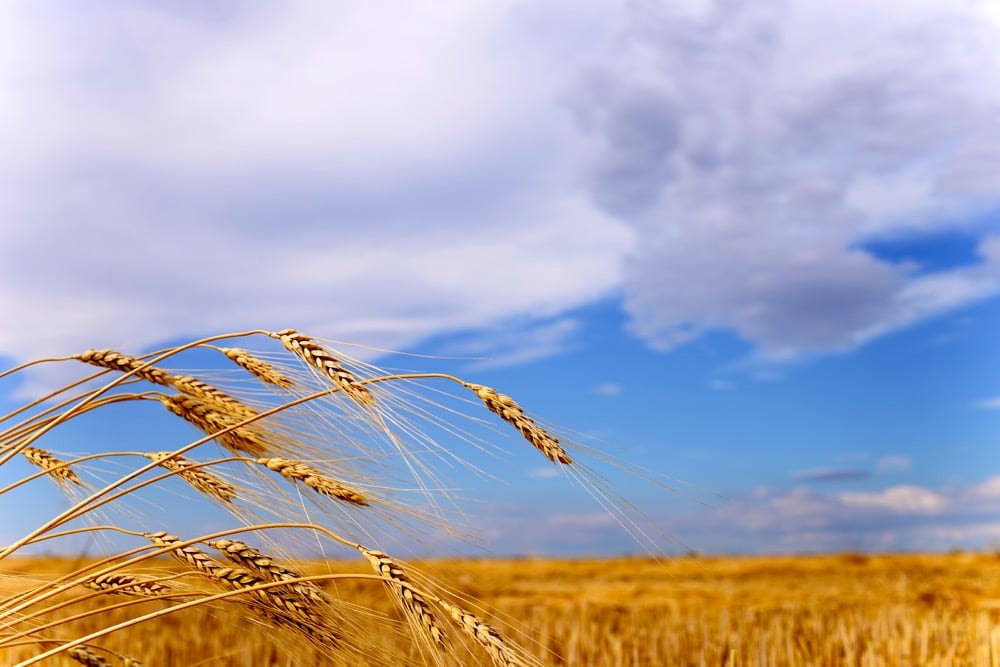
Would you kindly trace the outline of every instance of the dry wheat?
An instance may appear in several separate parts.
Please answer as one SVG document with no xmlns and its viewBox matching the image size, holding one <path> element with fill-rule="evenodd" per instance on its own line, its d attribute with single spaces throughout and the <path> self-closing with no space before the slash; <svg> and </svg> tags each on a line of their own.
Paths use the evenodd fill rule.
<svg viewBox="0 0 1000 667">
<path fill-rule="evenodd" d="M 174 387 L 185 394 L 214 405 L 225 412 L 241 420 L 254 417 L 258 414 L 256 410 L 244 404 L 215 387 L 193 377 L 189 376 L 172 376 L 172 382 Z"/>
<path fill-rule="evenodd" d="M 320 588 L 311 582 L 304 582 L 298 581 L 302 575 L 276 563 L 273 558 L 262 553 L 258 550 L 240 541 L 224 539 L 208 542 L 208 545 L 218 550 L 231 561 L 261 575 L 271 581 L 278 581 L 289 582 L 289 589 L 299 594 L 318 602 L 325 601 Z"/>
<path fill-rule="evenodd" d="M 221 352 L 234 362 L 265 383 L 271 384 L 283 389 L 290 389 L 294 384 L 292 380 L 278 371 L 270 364 L 252 355 L 245 350 L 238 348 L 220 348 Z"/>
<path fill-rule="evenodd" d="M 552 463 L 571 464 L 572 460 L 554 436 L 525 414 L 523 408 L 519 405 L 509 396 L 499 393 L 487 386 L 469 383 L 462 384 L 475 393 L 490 411 L 496 414 L 519 430 L 525 439 L 545 455 Z"/>
<path fill-rule="evenodd" d="M 415 588 L 412 581 L 400 565 L 383 552 L 358 545 L 357 548 L 382 578 L 386 580 L 386 584 L 390 589 L 405 611 L 437 646 L 442 649 L 446 648 L 446 641 L 444 632 L 438 624 L 435 616 L 428 602 Z"/>
<path fill-rule="evenodd" d="M 170 549 L 170 553 L 181 562 L 187 564 L 216 582 L 232 590 L 246 591 L 257 604 L 250 605 L 254 611 L 276 625 L 292 629 L 321 644 L 333 648 L 341 647 L 342 637 L 330 626 L 329 619 L 322 612 L 322 607 L 298 594 L 273 588 L 258 588 L 262 584 L 266 584 L 268 580 L 244 569 L 229 567 L 212 558 L 193 545 L 182 545 L 178 537 L 162 532 L 144 534 L 148 539 L 158 546 Z"/>
<path fill-rule="evenodd" d="M 186 458 L 169 452 L 155 452 L 144 455 L 164 468 L 173 471 L 194 488 L 208 495 L 230 504 L 237 495 L 236 487 L 207 471 L 202 467 L 194 464 Z"/>
<path fill-rule="evenodd" d="M 258 458 L 255 462 L 292 480 L 301 482 L 318 493 L 332 497 L 354 505 L 367 506 L 369 502 L 365 495 L 358 491 L 350 488 L 310 466 L 301 462 L 278 457 Z"/>
<path fill-rule="evenodd" d="M 170 374 L 160 369 L 150 366 L 146 366 L 146 363 L 131 356 L 112 350 L 97 350 L 91 349 L 75 357 L 79 360 L 92 365 L 125 373 L 131 372 L 136 376 L 158 385 L 171 386 L 171 378 Z"/>
<path fill-rule="evenodd" d="M 286 329 L 272 334 L 276 338 L 289 350 L 317 369 L 334 382 L 335 386 L 343 391 L 357 403 L 363 405 L 373 405 L 375 401 L 369 389 L 364 385 L 359 383 L 355 376 L 343 366 L 339 360 L 335 357 L 324 347 L 310 338 L 292 329 Z"/>
<path fill-rule="evenodd" d="M 29 446 L 21 450 L 22 455 L 31 463 L 44 470 L 58 482 L 67 481 L 77 485 L 81 484 L 80 480 L 73 470 L 68 467 L 64 462 L 51 454 L 41 449 Z"/>
<path fill-rule="evenodd" d="M 75 646 L 67 651 L 68 655 L 77 662 L 88 667 L 111 667 L 111 663 L 88 648 L 84 646 Z"/>
<path fill-rule="evenodd" d="M 476 640 L 487 652 L 496 666 L 503 667 L 520 667 L 525 664 L 504 641 L 500 634 L 484 620 L 465 610 L 444 600 L 438 600 L 438 604 L 447 611 L 464 632 Z"/>
<path fill-rule="evenodd" d="M 257 456 L 267 453 L 271 447 L 261 434 L 261 429 L 252 425 L 236 426 L 245 419 L 223 411 L 215 402 L 208 402 L 193 396 L 181 394 L 161 397 L 160 402 L 172 413 L 182 418 L 209 435 L 220 433 L 215 439 L 222 445 L 235 452 L 243 452 Z M 218 433 L 228 428 L 228 432 Z"/>
<path fill-rule="evenodd" d="M 127 573 L 110 573 L 93 578 L 83 584 L 88 587 L 95 590 L 127 595 L 150 597 L 158 596 L 171 590 L 168 586 L 154 580 L 141 578 Z"/>
</svg>

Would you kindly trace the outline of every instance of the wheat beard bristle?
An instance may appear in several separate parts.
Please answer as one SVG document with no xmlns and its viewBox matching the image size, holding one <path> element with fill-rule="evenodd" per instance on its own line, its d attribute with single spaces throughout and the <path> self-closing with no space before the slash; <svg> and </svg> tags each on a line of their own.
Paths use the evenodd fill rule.
<svg viewBox="0 0 1000 667">
<path fill-rule="evenodd" d="M 525 415 L 523 409 L 509 396 L 500 394 L 490 387 L 463 382 L 464 386 L 474 392 L 483 402 L 490 411 L 496 414 L 519 430 L 525 439 L 541 452 L 552 462 L 568 465 L 572 464 L 572 460 L 556 438 Z"/>
<path fill-rule="evenodd" d="M 263 382 L 277 386 L 283 389 L 290 389 L 294 384 L 292 380 L 279 372 L 270 364 L 253 356 L 245 350 L 238 348 L 219 348 L 222 353 L 235 363 L 240 366 Z"/>
<path fill-rule="evenodd" d="M 525 663 L 517 657 L 503 640 L 500 634 L 484 620 L 479 618 L 473 614 L 443 600 L 437 600 L 439 604 L 447 611 L 466 634 L 470 636 L 485 649 L 490 656 L 494 664 L 500 667 L 522 667 Z"/>
<path fill-rule="evenodd" d="M 218 404 L 185 394 L 161 397 L 160 401 L 168 410 L 184 419 L 208 435 L 212 435 L 243 421 L 244 417 L 231 415 L 221 411 Z M 269 445 L 250 425 L 235 428 L 214 438 L 221 444 L 234 452 L 244 452 L 257 457 L 269 451 Z"/>
<path fill-rule="evenodd" d="M 303 463 L 278 457 L 258 458 L 255 462 L 292 480 L 301 482 L 318 493 L 355 505 L 368 507 L 369 503 L 365 495 L 360 492 L 345 486 L 339 482 L 325 475 L 320 471 Z"/>
<path fill-rule="evenodd" d="M 90 649 L 84 646 L 76 646 L 67 650 L 68 655 L 77 662 L 88 667 L 111 667 L 111 663 L 95 653 Z"/>
<path fill-rule="evenodd" d="M 99 576 L 86 582 L 85 586 L 94 590 L 110 592 L 117 594 L 150 597 L 158 596 L 171 590 L 168 586 L 154 580 L 142 579 L 134 575 L 122 573 L 113 573 Z"/>
<path fill-rule="evenodd" d="M 68 466 L 58 467 L 66 462 L 41 449 L 29 446 L 24 448 L 21 452 L 25 459 L 34 465 L 44 470 L 58 482 L 63 481 L 67 481 L 79 486 L 81 482 L 77 475 Z"/>
<path fill-rule="evenodd" d="M 232 503 L 237 494 L 235 487 L 200 467 L 193 465 L 188 459 L 170 452 L 145 453 L 146 457 L 154 461 L 161 467 L 173 471 L 195 489 L 227 503 Z"/>
<path fill-rule="evenodd" d="M 145 363 L 131 356 L 123 354 L 113 350 L 97 350 L 91 349 L 77 356 L 79 360 L 92 365 L 125 373 L 132 372 L 136 376 L 158 385 L 171 386 L 171 377 L 169 373 L 154 367 L 143 367 Z"/>
<path fill-rule="evenodd" d="M 270 334 L 281 341 L 286 348 L 319 370 L 358 404 L 370 406 L 375 404 L 374 397 L 366 386 L 358 382 L 354 375 L 349 372 L 326 348 L 293 329 L 287 329 Z"/>
<path fill-rule="evenodd" d="M 442 649 L 447 649 L 446 639 L 444 632 L 438 624 L 429 604 L 415 589 L 411 580 L 399 564 L 383 552 L 367 548 L 357 544 L 357 548 L 382 578 L 386 580 L 386 585 L 400 602 L 405 610 L 427 634 L 435 645 Z"/>
</svg>

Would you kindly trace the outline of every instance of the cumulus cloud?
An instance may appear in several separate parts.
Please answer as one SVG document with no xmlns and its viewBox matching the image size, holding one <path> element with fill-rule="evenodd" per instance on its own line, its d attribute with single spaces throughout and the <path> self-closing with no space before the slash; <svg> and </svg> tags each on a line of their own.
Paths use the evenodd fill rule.
<svg viewBox="0 0 1000 667">
<path fill-rule="evenodd" d="M 566 101 L 589 145 L 589 192 L 602 207 L 632 224 L 639 238 L 626 274 L 626 304 L 636 332 L 659 347 L 671 348 L 714 329 L 731 330 L 756 345 L 765 359 L 788 359 L 811 353 L 849 349 L 882 335 L 1000 293 L 997 226 L 982 217 L 1000 201 L 1000 174 L 991 166 L 1000 163 L 1000 64 L 994 54 L 1000 26 L 983 3 L 922 1 L 876 11 L 863 2 L 710 1 L 699 3 L 634 3 L 632 26 L 609 56 L 582 76 Z M 868 249 L 875 240 L 901 241 L 955 228 L 980 237 L 978 261 L 946 270 L 922 271 L 918 263 L 894 261 Z"/>
<path fill-rule="evenodd" d="M 824 492 L 816 488 L 757 488 L 744 494 L 732 495 L 712 507 L 693 508 L 674 503 L 668 512 L 659 503 L 646 518 L 632 514 L 643 530 L 639 540 L 609 514 L 578 507 L 561 507 L 540 511 L 536 508 L 500 504 L 489 507 L 481 518 L 485 533 L 506 553 L 560 554 L 640 552 L 651 547 L 671 551 L 753 553 L 871 551 L 940 551 L 954 548 L 977 549 L 989 548 L 1000 536 L 1000 475 L 977 482 L 933 488 L 919 485 L 894 485 L 863 492 Z M 451 536 L 442 536 L 451 547 L 462 548 Z"/>
<path fill-rule="evenodd" d="M 134 6 L 111 2 L 88 8 L 5 5 L 0 23 L 0 143 L 0 311 L 12 326 L 0 333 L 0 356 L 23 358 L 99 345 L 143 346 L 175 337 L 247 327 L 297 327 L 318 335 L 399 348 L 442 332 L 489 327 L 518 318 L 545 320 L 607 295 L 621 284 L 621 257 L 632 245 L 634 232 L 568 185 L 566 115 L 554 100 L 555 80 L 566 80 L 607 21 L 602 2 L 579 14 L 555 0 L 526 7 L 511 0 L 436 3 L 433 11 L 382 3 L 266 2 Z M 555 331 L 537 354 L 559 352 Z M 560 25 L 559 40 L 542 39 L 550 25 Z"/>
<path fill-rule="evenodd" d="M 1000 477 L 991 477 L 977 484 L 931 488 L 913 485 L 896 485 L 874 491 L 822 493 L 814 489 L 798 488 L 784 490 L 760 489 L 746 495 L 733 497 L 718 509 L 701 512 L 683 512 L 661 519 L 668 530 L 699 550 L 764 552 L 773 551 L 912 550 L 939 550 L 954 548 L 985 548 L 1000 532 Z"/>
<path fill-rule="evenodd" d="M 1000 67 L 994 56 L 998 21 L 982 12 L 985 3 L 920 1 L 874 13 L 862 2 L 785 2 L 617 3 L 610 0 L 438 2 L 431 11 L 391 3 L 255 2 L 134 6 L 110 1 L 87 9 L 26 3 L 0 7 L 0 143 L 0 312 L 19 325 L 0 332 L 0 355 L 22 359 L 96 344 L 138 346 L 219 329 L 294 326 L 325 336 L 401 348 L 438 334 L 533 320 L 532 331 L 593 300 L 622 293 L 635 331 L 652 344 L 669 349 L 714 328 L 736 331 L 772 360 L 847 348 L 1000 292 L 1000 234 L 977 216 L 997 203 L 1000 181 Z M 879 256 L 869 243 L 960 227 L 980 240 L 978 261 L 934 272 Z M 537 355 L 566 349 L 555 343 Z"/>
<path fill-rule="evenodd" d="M 866 510 L 884 511 L 895 514 L 933 514 L 941 511 L 944 505 L 944 499 L 940 495 L 929 490 L 913 486 L 896 486 L 881 492 L 873 493 L 854 492 L 840 494 L 839 499 L 845 506 Z"/>
</svg>

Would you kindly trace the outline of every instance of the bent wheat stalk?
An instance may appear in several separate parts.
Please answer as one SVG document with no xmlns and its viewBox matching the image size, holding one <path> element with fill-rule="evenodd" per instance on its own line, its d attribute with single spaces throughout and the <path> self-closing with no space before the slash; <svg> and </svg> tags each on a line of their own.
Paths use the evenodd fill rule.
<svg viewBox="0 0 1000 667">
<path fill-rule="evenodd" d="M 23 421 L 0 431 L 0 468 L 18 453 L 42 470 L 0 488 L 3 501 L 48 474 L 74 499 L 73 504 L 0 550 L 0 562 L 31 545 L 107 533 L 145 545 L 125 548 L 95 563 L 0 598 L 0 664 L 29 665 L 60 654 L 83 664 L 107 664 L 105 655 L 132 665 L 115 643 L 116 633 L 185 609 L 210 613 L 230 608 L 260 627 L 288 631 L 299 649 L 307 643 L 315 653 L 303 660 L 320 664 L 345 651 L 359 655 L 373 650 L 377 664 L 404 663 L 378 653 L 382 634 L 353 636 L 359 622 L 408 631 L 422 660 L 439 664 L 458 659 L 452 648 L 486 654 L 495 665 L 536 665 L 529 652 L 506 640 L 489 623 L 445 598 L 443 587 L 407 568 L 376 545 L 383 539 L 400 543 L 402 518 L 419 517 L 418 502 L 399 502 L 415 493 L 433 510 L 430 526 L 450 528 L 437 495 L 448 496 L 426 454 L 447 450 L 421 431 L 420 421 L 477 446 L 487 441 L 448 426 L 448 418 L 460 414 L 413 390 L 418 378 L 442 378 L 452 382 L 454 401 L 491 412 L 513 427 L 552 463 L 579 468 L 562 441 L 530 417 L 514 399 L 488 387 L 444 374 L 389 374 L 350 358 L 291 328 L 278 331 L 256 330 L 212 336 L 141 356 L 106 349 L 44 360 L 48 363 L 85 364 L 104 369 L 12 412 L 0 420 L 23 414 Z M 145 435 L 159 432 L 154 424 L 128 438 L 136 451 L 104 451 L 61 461 L 38 443 L 57 429 L 70 435 L 80 416 L 115 414 L 110 406 L 150 404 L 155 401 L 205 434 L 167 451 L 144 451 Z M 341 573 L 330 560 L 327 575 L 305 576 L 266 553 L 290 554 L 308 539 L 286 548 L 278 534 L 305 530 L 365 558 L 376 574 Z M 160 518 L 181 523 L 210 503 L 228 512 L 238 526 L 184 541 L 166 530 L 152 532 L 141 525 L 141 510 L 160 504 L 156 489 L 174 476 L 186 482 L 163 487 L 185 503 L 180 515 Z M 386 587 L 402 614 L 374 616 L 319 584 L 348 578 Z M 235 363 L 217 383 L 200 373 L 175 369 L 196 347 L 216 350 Z M 257 340 L 280 350 L 265 357 L 283 361 L 272 365 L 243 347 L 212 347 L 235 338 Z M 340 502 L 303 502 L 301 487 Z M 203 455 L 213 440 L 232 453 L 222 458 Z M 160 555 L 170 555 L 180 566 L 149 568 Z M 7 652 L 30 646 L 33 641 L 36 653 L 8 658 Z M 106 381 L 109 370 L 119 374 L 98 389 L 77 389 Z M 128 393 L 129 386 L 152 384 L 144 393 Z M 24 363 L 0 379 L 34 367 Z M 265 548 L 253 547 L 242 540 L 264 542 Z M 462 632 L 445 633 L 450 621 Z M 93 618 L 109 619 L 94 630 Z M 198 545 L 218 551 L 218 559 Z M 136 607 L 159 609 L 138 614 Z M 87 620 L 87 631 L 74 624 Z"/>
</svg>

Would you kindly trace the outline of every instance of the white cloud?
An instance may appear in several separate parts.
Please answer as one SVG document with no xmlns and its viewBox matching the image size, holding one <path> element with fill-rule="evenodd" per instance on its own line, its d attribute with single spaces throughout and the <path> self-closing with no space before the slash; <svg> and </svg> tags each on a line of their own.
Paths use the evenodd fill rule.
<svg viewBox="0 0 1000 667">
<path fill-rule="evenodd" d="M 784 490 L 758 489 L 745 495 L 732 497 L 718 509 L 699 512 L 676 513 L 661 519 L 666 529 L 698 550 L 767 552 L 790 551 L 897 550 L 938 550 L 954 548 L 984 548 L 996 539 L 1000 526 L 996 519 L 1000 510 L 1000 477 L 992 477 L 980 483 L 934 489 L 915 485 L 897 485 L 869 492 L 823 493 L 815 489 L 796 488 Z"/>
<path fill-rule="evenodd" d="M 634 3 L 633 27 L 609 55 L 580 79 L 569 103 L 589 144 L 590 190 L 596 201 L 632 224 L 640 236 L 626 278 L 626 302 L 636 333 L 666 349 L 686 342 L 711 329 L 731 329 L 758 346 L 764 359 L 781 360 L 808 353 L 850 349 L 871 339 L 1000 293 L 1000 262 L 983 214 L 1000 202 L 1000 176 L 992 166 L 1000 162 L 1000 63 L 994 54 L 1000 28 L 981 3 L 924 1 L 873 10 L 863 2 L 786 2 L 766 1 L 705 2 L 693 13 L 669 3 Z M 978 264 L 924 273 L 913 263 L 890 263 L 864 249 L 867 242 L 960 228 L 983 238 Z"/>
<path fill-rule="evenodd" d="M 989 478 L 981 484 L 974 487 L 971 491 L 971 495 L 975 498 L 982 500 L 995 500 L 1000 499 L 1000 474 Z"/>
<path fill-rule="evenodd" d="M 594 392 L 599 395 L 607 397 L 615 397 L 621 395 L 623 390 L 620 384 L 613 382 L 606 382 L 595 387 Z"/>
<path fill-rule="evenodd" d="M 850 492 L 839 494 L 839 500 L 848 507 L 866 510 L 881 510 L 896 514 L 934 514 L 940 512 L 944 507 L 945 499 L 940 495 L 932 491 L 918 487 L 917 486 L 895 486 L 877 493 Z"/>
<path fill-rule="evenodd" d="M 980 400 L 976 404 L 976 406 L 982 409 L 989 410 L 1000 410 L 1000 396 L 995 396 Z"/>
<path fill-rule="evenodd" d="M 875 462 L 875 473 L 882 473 L 904 471 L 910 469 L 911 461 L 909 457 L 900 455 L 888 455 L 880 458 Z"/>
<path fill-rule="evenodd" d="M 553 97 L 608 22 L 602 2 L 581 13 L 560 2 L 531 4 L 500 0 L 487 3 L 444 2 L 417 9 L 390 3 L 260 2 L 206 6 L 136 6 L 111 3 L 103 9 L 51 11 L 40 5 L 9 6 L 0 25 L 0 143 L 0 311 L 11 325 L 0 332 L 0 355 L 23 358 L 95 346 L 143 346 L 174 337 L 252 327 L 297 327 L 314 335 L 357 340 L 374 346 L 403 347 L 437 333 L 493 326 L 518 318 L 545 320 L 606 295 L 621 283 L 621 258 L 632 246 L 634 233 L 573 189 L 567 166 L 565 114 Z M 552 331 L 548 344 L 534 347 L 537 355 L 557 353 L 560 342 Z M 560 25 L 560 40 L 546 40 L 547 25 Z"/>
<path fill-rule="evenodd" d="M 976 3 L 917 2 L 874 14 L 861 2 L 700 2 L 686 6 L 589 0 L 441 2 L 418 8 L 389 3 L 256 2 L 135 6 L 121 3 L 54 10 L 36 2 L 0 8 L 0 312 L 19 325 L 0 332 L 0 355 L 19 359 L 99 345 L 138 347 L 171 338 L 252 326 L 296 326 L 312 334 L 400 348 L 437 334 L 524 322 L 537 333 L 575 307 L 622 291 L 635 331 L 655 345 L 675 346 L 714 328 L 733 329 L 773 359 L 843 349 L 1000 292 L 1000 235 L 970 227 L 982 240 L 979 264 L 935 272 L 883 261 L 864 250 L 864 242 L 963 225 L 997 201 L 1000 183 L 1000 66 L 992 49 L 1000 30 Z M 572 337 L 533 347 L 535 355 L 558 353 Z"/>
</svg>

